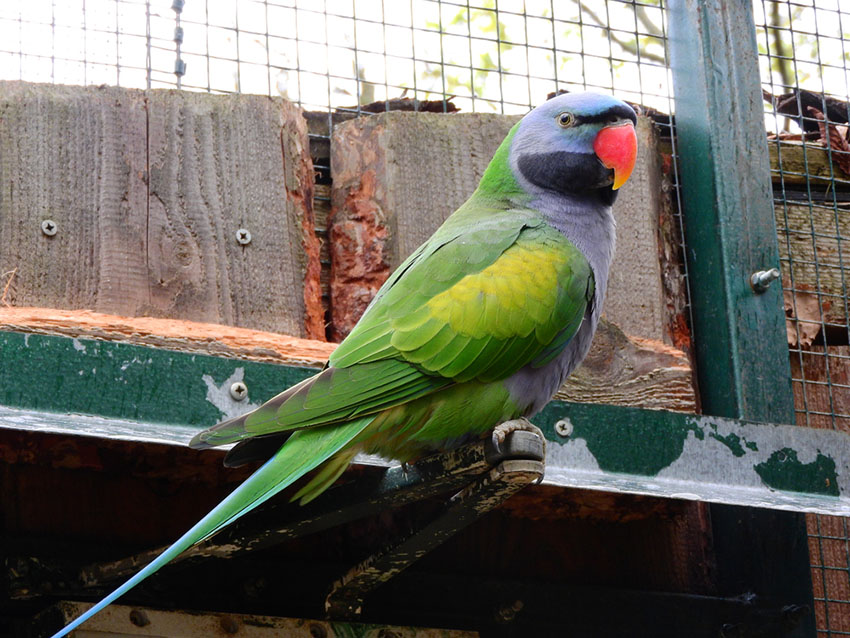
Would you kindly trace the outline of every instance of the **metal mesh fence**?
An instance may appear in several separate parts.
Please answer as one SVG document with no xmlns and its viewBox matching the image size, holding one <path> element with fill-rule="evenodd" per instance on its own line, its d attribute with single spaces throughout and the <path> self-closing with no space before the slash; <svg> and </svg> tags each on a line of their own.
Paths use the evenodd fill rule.
<svg viewBox="0 0 850 638">
<path fill-rule="evenodd" d="M 238 92 L 287 97 L 308 111 L 314 161 L 317 169 L 316 210 L 320 235 L 329 206 L 327 141 L 338 114 L 386 108 L 395 100 L 429 101 L 435 109 L 523 114 L 555 90 L 599 89 L 667 114 L 674 112 L 663 0 L 310 0 L 5 0 L 0 3 L 0 79 L 145 88 L 178 88 L 219 93 Z M 754 0 L 770 148 L 798 424 L 850 430 L 850 340 L 845 262 L 850 255 L 850 137 L 847 127 L 850 116 L 850 10 L 844 0 Z M 846 519 L 809 516 L 809 533 L 819 630 L 825 635 L 850 635 L 850 533 Z M 671 176 L 676 177 L 676 152 L 670 116 L 656 118 L 673 147 Z"/>
<path fill-rule="evenodd" d="M 850 227 L 850 146 L 847 126 L 850 113 L 850 6 L 837 0 L 781 1 L 758 0 L 755 4 L 758 44 L 762 69 L 773 178 L 776 221 L 778 230 L 797 422 L 801 425 L 850 431 L 850 360 L 847 287 Z M 809 515 L 807 520 L 818 631 L 827 636 L 850 635 L 850 529 L 846 518 Z"/>
<path fill-rule="evenodd" d="M 610 0 L 589 2 L 584 0 L 325 0 L 7 0 L 0 4 L 0 79 L 77 84 L 106 84 L 134 88 L 177 88 L 218 93 L 237 92 L 285 97 L 299 103 L 307 113 L 317 180 L 314 205 L 317 229 L 323 248 L 323 291 L 327 302 L 329 264 L 326 221 L 329 210 L 329 139 L 334 123 L 346 115 L 428 101 L 428 109 L 523 114 L 558 90 L 599 89 L 656 110 L 663 137 L 671 137 L 672 85 L 666 50 L 666 18 L 662 0 Z M 673 151 L 671 177 L 677 176 Z"/>
</svg>

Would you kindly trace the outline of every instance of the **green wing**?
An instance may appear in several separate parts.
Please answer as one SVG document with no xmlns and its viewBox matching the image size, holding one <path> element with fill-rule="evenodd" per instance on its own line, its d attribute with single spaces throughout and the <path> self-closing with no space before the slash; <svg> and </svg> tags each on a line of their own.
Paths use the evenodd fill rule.
<svg viewBox="0 0 850 638">
<path fill-rule="evenodd" d="M 474 224 L 474 230 L 454 234 L 434 248 L 427 245 L 398 269 L 403 273 L 386 285 L 359 323 L 329 359 L 332 366 L 345 367 L 388 359 L 406 361 L 426 373 L 460 382 L 474 379 L 485 382 L 504 379 L 527 364 L 542 365 L 560 352 L 578 328 L 593 293 L 593 278 L 588 262 L 572 243 L 537 217 L 524 215 L 518 211 L 506 211 L 501 219 L 485 224 Z"/>
<path fill-rule="evenodd" d="M 438 232 L 394 272 L 353 330 L 330 357 L 329 368 L 282 393 L 248 415 L 221 424 L 194 437 L 192 447 L 207 447 L 274 433 L 341 422 L 403 404 L 456 383 L 472 380 L 487 382 L 504 379 L 527 364 L 542 365 L 561 351 L 580 325 L 593 291 L 593 279 L 588 263 L 575 247 L 531 210 L 496 211 L 491 209 L 451 218 Z"/>
</svg>

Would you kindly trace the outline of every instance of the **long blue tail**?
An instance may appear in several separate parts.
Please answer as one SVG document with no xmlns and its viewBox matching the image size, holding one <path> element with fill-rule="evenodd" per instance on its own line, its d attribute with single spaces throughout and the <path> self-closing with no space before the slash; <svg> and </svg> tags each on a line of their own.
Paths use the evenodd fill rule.
<svg viewBox="0 0 850 638">
<path fill-rule="evenodd" d="M 238 518 L 261 504 L 325 461 L 343 448 L 367 427 L 375 417 L 371 415 L 348 423 L 330 425 L 297 431 L 278 452 L 179 539 L 149 564 L 79 617 L 54 634 L 52 638 L 60 638 L 76 628 L 168 563 L 189 547 L 211 536 Z"/>
</svg>

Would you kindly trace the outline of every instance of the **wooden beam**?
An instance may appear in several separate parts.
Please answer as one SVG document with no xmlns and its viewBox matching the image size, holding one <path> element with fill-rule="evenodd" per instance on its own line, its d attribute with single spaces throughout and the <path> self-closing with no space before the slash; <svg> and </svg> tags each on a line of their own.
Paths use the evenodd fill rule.
<svg viewBox="0 0 850 638">
<path fill-rule="evenodd" d="M 705 414 L 791 424 L 795 416 L 780 285 L 757 295 L 748 284 L 752 273 L 779 266 L 779 258 L 752 4 L 723 0 L 672 0 L 669 10 L 670 52 L 675 95 L 680 177 L 700 396 Z M 773 598 L 777 603 L 812 608 L 812 594 L 803 515 L 715 505 L 710 509 L 718 591 L 726 593 L 746 591 Z M 814 616 L 809 613 L 789 636 L 815 636 Z"/>
<path fill-rule="evenodd" d="M 39 308 L 0 308 L 0 330 L 92 339 L 156 347 L 174 351 L 296 366 L 322 367 L 337 344 L 224 325 L 166 319 L 124 317 L 82 310 L 73 311 Z M 557 396 L 563 400 L 671 410 L 694 413 L 697 407 L 691 368 L 685 353 L 659 342 L 627 336 L 613 324 L 603 320 L 590 353 L 583 365 L 572 375 Z"/>
<path fill-rule="evenodd" d="M 472 631 L 365 624 L 242 614 L 189 611 L 168 611 L 119 605 L 111 605 L 82 626 L 75 634 L 89 638 L 110 638 L 116 636 L 216 636 L 237 635 L 242 638 L 270 638 L 282 636 L 289 638 L 370 638 L 374 636 L 384 636 L 396 638 L 476 638 L 479 633 Z M 92 604 L 63 601 L 41 615 L 36 624 L 45 635 L 58 629 L 90 608 Z"/>
</svg>

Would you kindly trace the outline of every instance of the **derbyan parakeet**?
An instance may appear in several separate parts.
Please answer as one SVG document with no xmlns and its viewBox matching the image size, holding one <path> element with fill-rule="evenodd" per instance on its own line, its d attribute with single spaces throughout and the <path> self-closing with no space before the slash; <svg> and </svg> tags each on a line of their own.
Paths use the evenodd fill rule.
<svg viewBox="0 0 850 638">
<path fill-rule="evenodd" d="M 608 96 L 585 93 L 560 95 L 535 108 L 509 131 L 470 198 L 389 277 L 350 334 L 336 349 L 322 372 L 288 389 L 249 414 L 224 422 L 196 435 L 189 445 L 199 449 L 236 442 L 225 461 L 229 466 L 260 459 L 267 461 L 229 496 L 154 561 L 54 636 L 63 636 L 180 554 L 315 470 L 293 497 L 306 503 L 331 485 L 360 451 L 405 462 L 470 441 L 509 420 L 531 416 L 543 408 L 588 351 L 600 314 L 615 242 L 615 224 L 611 209 L 617 191 L 630 176 L 636 157 L 635 113 L 627 104 Z"/>
</svg>

